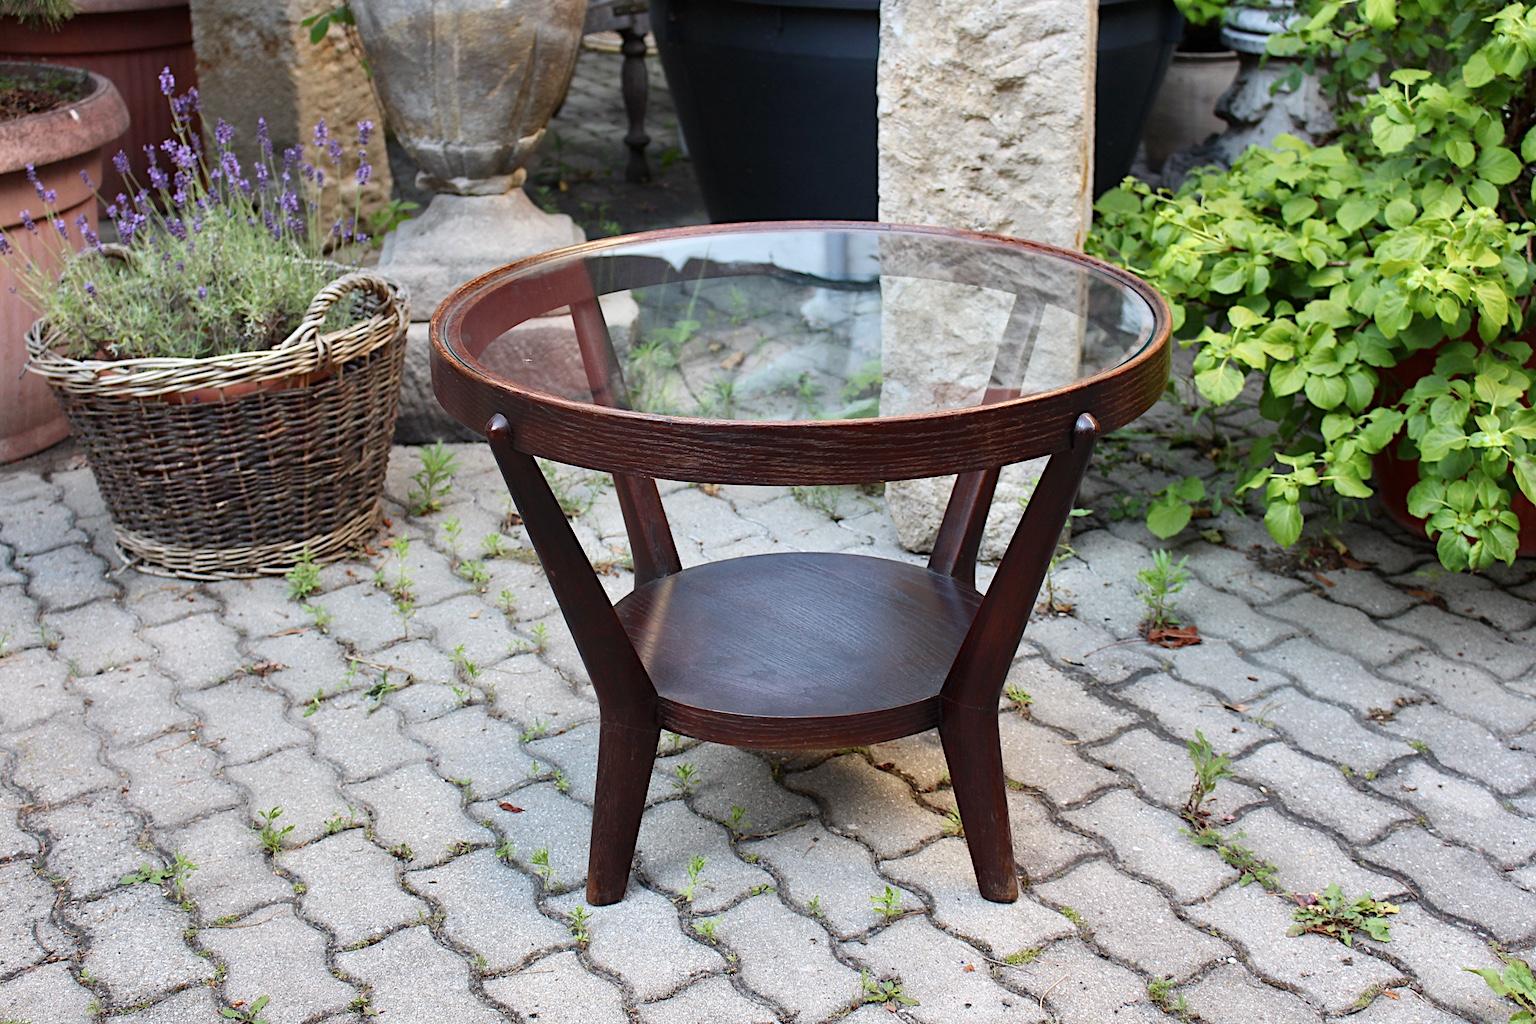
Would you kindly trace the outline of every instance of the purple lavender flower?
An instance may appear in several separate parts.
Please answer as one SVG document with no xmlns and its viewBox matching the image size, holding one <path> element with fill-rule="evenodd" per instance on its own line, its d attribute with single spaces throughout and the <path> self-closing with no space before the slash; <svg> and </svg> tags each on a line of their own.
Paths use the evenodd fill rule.
<svg viewBox="0 0 1536 1024">
<path fill-rule="evenodd" d="M 11 247 L 4 234 L 0 234 L 0 256 L 8 255 L 11 251 Z"/>
<path fill-rule="evenodd" d="M 166 96 L 171 96 L 175 89 L 175 79 L 170 68 L 165 66 L 159 76 L 159 83 L 162 94 Z"/>
<path fill-rule="evenodd" d="M 270 137 L 268 124 L 265 118 L 259 116 L 256 123 L 256 136 L 260 150 L 264 157 L 270 157 L 272 153 L 272 145 Z"/>
<path fill-rule="evenodd" d="M 96 186 L 87 170 L 83 169 L 78 173 L 87 188 L 94 190 Z"/>
<path fill-rule="evenodd" d="M 371 165 L 361 159 L 356 171 L 356 181 L 357 185 L 362 186 L 368 183 L 371 173 Z"/>
<path fill-rule="evenodd" d="M 374 123 L 370 120 L 366 119 L 358 122 L 358 145 L 361 147 L 366 147 L 370 140 L 375 127 Z"/>
<path fill-rule="evenodd" d="M 200 285 L 197 289 L 197 295 L 199 299 L 206 299 L 208 295 L 208 291 L 206 287 Z"/>
<path fill-rule="evenodd" d="M 67 225 L 62 218 L 56 216 L 51 219 L 51 224 L 63 240 L 67 241 L 69 237 L 68 229 Z"/>
<path fill-rule="evenodd" d="M 343 152 L 343 148 L 339 140 L 333 138 L 327 145 L 327 153 L 331 160 L 333 166 L 338 166 L 342 157 Z"/>
<path fill-rule="evenodd" d="M 322 117 L 316 123 L 313 130 L 313 136 L 315 147 L 324 147 L 327 143 L 329 136 L 329 132 L 325 121 Z"/>
<path fill-rule="evenodd" d="M 184 241 L 187 236 L 187 230 L 183 221 L 179 218 L 168 218 L 165 223 L 168 231 L 176 240 Z"/>
<path fill-rule="evenodd" d="M 21 223 L 26 230 L 33 234 L 37 234 L 37 226 L 31 215 L 29 210 L 22 210 L 20 213 Z"/>
<path fill-rule="evenodd" d="M 130 167 L 128 158 L 125 151 L 120 149 L 112 158 L 113 166 L 117 173 L 125 176 L 130 173 Z"/>
<path fill-rule="evenodd" d="M 84 286 L 84 290 L 87 296 L 93 299 L 97 296 L 97 288 L 93 282 L 87 281 Z"/>
<path fill-rule="evenodd" d="M 230 145 L 234 137 L 235 131 L 234 127 L 222 118 L 219 118 L 215 129 L 215 136 L 218 146 L 222 149 L 227 149 Z"/>
<path fill-rule="evenodd" d="M 92 228 L 86 215 L 81 214 L 76 217 L 75 223 L 80 235 L 91 249 L 99 252 L 101 248 L 101 242 L 99 236 Z"/>
<path fill-rule="evenodd" d="M 357 231 L 354 236 L 355 243 L 362 244 L 366 243 L 371 239 L 368 235 L 361 231 Z"/>
<path fill-rule="evenodd" d="M 151 187 L 158 191 L 164 191 L 168 188 L 169 182 L 169 178 L 165 171 L 157 166 L 151 166 L 147 169 Z"/>
</svg>

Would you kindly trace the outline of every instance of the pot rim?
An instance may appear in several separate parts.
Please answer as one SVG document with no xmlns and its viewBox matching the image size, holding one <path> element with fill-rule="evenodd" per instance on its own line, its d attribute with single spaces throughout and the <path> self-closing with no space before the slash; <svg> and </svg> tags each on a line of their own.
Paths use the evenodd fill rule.
<svg viewBox="0 0 1536 1024">
<path fill-rule="evenodd" d="M 129 112 L 113 82 L 103 76 L 79 67 L 26 61 L 0 61 L 0 72 L 9 67 L 74 71 L 88 75 L 93 85 L 91 92 L 77 102 L 43 112 L 0 121 L 0 175 L 20 171 L 28 164 L 40 167 L 91 152 L 120 137 L 129 128 Z"/>
</svg>

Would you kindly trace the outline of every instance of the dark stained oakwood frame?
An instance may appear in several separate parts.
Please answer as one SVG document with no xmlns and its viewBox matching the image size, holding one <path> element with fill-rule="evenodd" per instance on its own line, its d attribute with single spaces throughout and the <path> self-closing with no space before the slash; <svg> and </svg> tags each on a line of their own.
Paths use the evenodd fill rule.
<svg viewBox="0 0 1536 1024">
<path fill-rule="evenodd" d="M 1000 693 L 1098 436 L 1132 421 L 1158 400 L 1169 374 L 1169 313 L 1163 300 L 1140 279 L 1077 253 L 993 235 L 853 222 L 777 222 L 675 229 L 589 243 L 515 263 L 463 285 L 438 308 L 431 325 L 433 386 L 440 403 L 459 421 L 485 433 L 592 680 L 602 715 L 587 895 L 593 906 L 616 902 L 625 892 L 660 729 L 747 748 L 806 749 L 868 744 L 938 728 L 982 896 L 994 901 L 1013 901 L 1018 895 L 997 720 Z M 621 258 L 625 245 L 704 234 L 797 230 L 892 231 L 1011 246 L 1091 269 L 1142 297 L 1154 315 L 1150 342 L 1120 365 L 1065 387 L 1029 396 L 994 389 L 978 407 L 865 420 L 762 422 L 660 416 L 629 410 L 617 358 L 584 259 L 620 250 L 618 288 L 631 288 L 677 278 L 665 261 Z M 753 484 L 859 483 L 959 473 L 927 568 L 862 556 L 804 553 L 751 556 L 682 570 L 654 479 Z M 634 592 L 610 603 L 534 457 L 612 472 L 636 567 Z M 481 347 L 519 322 L 569 306 L 592 402 L 565 399 L 489 373 L 463 357 L 468 337 Z M 974 587 L 977 552 L 1001 465 L 1051 456 L 986 595 Z"/>
</svg>

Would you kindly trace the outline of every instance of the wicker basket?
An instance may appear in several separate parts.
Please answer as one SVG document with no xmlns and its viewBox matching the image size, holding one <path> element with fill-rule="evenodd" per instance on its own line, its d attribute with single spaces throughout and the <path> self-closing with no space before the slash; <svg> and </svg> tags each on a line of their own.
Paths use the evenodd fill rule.
<svg viewBox="0 0 1536 1024">
<path fill-rule="evenodd" d="M 334 560 L 360 548 L 379 525 L 381 494 L 396 416 L 408 317 L 407 299 L 397 286 L 369 272 L 346 273 L 318 292 L 297 329 L 275 348 L 200 359 L 153 358 L 112 361 L 68 358 L 58 353 L 44 321 L 28 332 L 29 370 L 48 379 L 83 447 L 112 517 L 118 548 L 125 561 L 149 573 L 199 579 L 235 578 L 286 573 L 307 549 L 316 560 Z M 332 306 L 343 300 L 350 302 L 349 326 L 329 334 L 318 332 Z"/>
</svg>

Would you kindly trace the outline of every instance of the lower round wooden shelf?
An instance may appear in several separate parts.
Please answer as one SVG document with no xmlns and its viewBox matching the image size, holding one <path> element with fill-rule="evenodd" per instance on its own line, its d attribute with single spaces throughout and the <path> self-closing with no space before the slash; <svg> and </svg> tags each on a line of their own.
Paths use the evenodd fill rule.
<svg viewBox="0 0 1536 1024">
<path fill-rule="evenodd" d="M 640 586 L 615 608 L 657 690 L 661 726 L 710 741 L 775 749 L 810 748 L 879 742 L 938 725 L 939 693 L 982 598 L 975 589 L 952 577 L 910 564 L 866 556 L 817 553 L 787 553 L 750 556 L 698 566 Z"/>
</svg>

